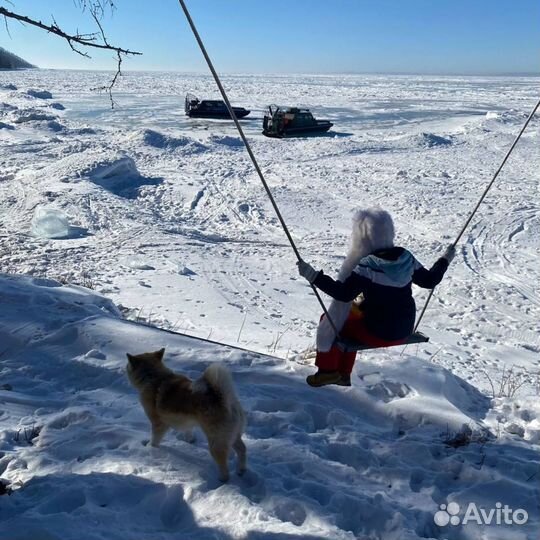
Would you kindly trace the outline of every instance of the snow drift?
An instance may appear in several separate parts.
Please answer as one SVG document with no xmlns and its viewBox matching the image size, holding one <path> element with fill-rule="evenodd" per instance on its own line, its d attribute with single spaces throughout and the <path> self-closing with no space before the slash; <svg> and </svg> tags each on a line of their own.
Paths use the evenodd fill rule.
<svg viewBox="0 0 540 540">
<path fill-rule="evenodd" d="M 522 534 L 534 531 L 537 524 L 538 484 L 524 482 L 538 467 L 538 457 L 513 434 L 496 435 L 487 423 L 491 401 L 451 372 L 409 356 L 390 355 L 377 362 L 362 362 L 362 377 L 353 389 L 331 388 L 312 390 L 303 382 L 308 368 L 291 362 L 207 343 L 122 320 L 116 308 L 105 298 L 80 287 L 62 286 L 55 281 L 4 275 L 0 277 L 0 340 L 2 344 L 4 390 L 0 389 L 4 413 L 0 418 L 0 470 L 11 494 L 1 497 L 0 537 L 77 539 L 83 527 L 89 538 L 136 539 L 159 533 L 161 538 L 265 538 L 287 534 L 304 538 L 463 539 L 486 538 L 481 526 L 442 528 L 432 518 L 442 502 L 479 500 L 486 507 L 510 498 L 531 516 Z M 223 362 L 231 369 L 240 398 L 248 414 L 247 440 L 249 469 L 245 476 L 220 486 L 202 436 L 194 446 L 168 435 L 159 451 L 141 444 L 148 438 L 148 423 L 125 374 L 125 353 L 152 350 L 166 346 L 166 365 L 195 379 L 210 362 Z M 530 401 L 526 408 L 531 419 L 539 412 Z"/>
<path fill-rule="evenodd" d="M 200 152 L 206 150 L 205 146 L 192 138 L 183 136 L 170 136 L 150 129 L 146 129 L 134 136 L 141 139 L 143 143 L 149 146 L 160 149 L 172 150 L 181 149 L 187 153 Z"/>
</svg>

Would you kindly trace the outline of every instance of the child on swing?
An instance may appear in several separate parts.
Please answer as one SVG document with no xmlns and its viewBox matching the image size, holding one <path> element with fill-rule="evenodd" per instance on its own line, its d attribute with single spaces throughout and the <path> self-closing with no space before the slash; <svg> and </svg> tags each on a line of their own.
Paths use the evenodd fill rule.
<svg viewBox="0 0 540 540">
<path fill-rule="evenodd" d="M 413 283 L 423 288 L 431 289 L 439 284 L 456 252 L 452 244 L 429 270 L 423 267 L 410 252 L 401 247 L 394 246 L 394 224 L 389 213 L 379 208 L 357 210 L 354 215 L 350 249 L 336 280 L 315 269 L 303 260 L 297 262 L 299 274 L 334 299 L 327 311 L 341 338 L 352 339 L 362 344 L 375 348 L 403 344 L 413 332 L 416 309 L 411 287 Z M 317 332 L 317 350 L 315 364 L 319 369 L 316 373 L 307 377 L 307 384 L 317 387 L 332 384 L 351 386 L 350 378 L 357 352 L 344 352 L 335 345 L 336 334 L 332 325 L 323 314 Z M 359 295 L 363 295 L 359 303 L 352 303 Z"/>
</svg>

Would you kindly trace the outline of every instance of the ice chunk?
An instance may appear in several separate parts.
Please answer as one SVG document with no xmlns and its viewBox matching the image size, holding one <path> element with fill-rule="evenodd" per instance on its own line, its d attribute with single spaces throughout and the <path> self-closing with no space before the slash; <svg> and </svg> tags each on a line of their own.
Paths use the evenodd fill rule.
<svg viewBox="0 0 540 540">
<path fill-rule="evenodd" d="M 25 93 L 29 96 L 41 99 L 52 99 L 52 94 L 48 91 L 44 90 L 40 90 L 30 89 Z"/>
<path fill-rule="evenodd" d="M 185 276 L 193 276 L 197 275 L 195 272 L 186 266 L 179 264 L 178 269 L 179 267 L 179 274 Z"/>
<path fill-rule="evenodd" d="M 54 120 L 51 120 L 46 123 L 47 128 L 55 132 L 63 131 L 66 127 Z"/>
<path fill-rule="evenodd" d="M 508 424 L 510 425 L 505 426 L 505 431 L 509 432 L 508 433 L 517 435 L 522 438 L 524 437 L 525 433 L 525 431 L 523 427 L 515 423 Z"/>
<path fill-rule="evenodd" d="M 44 238 L 64 238 L 69 236 L 70 228 L 68 221 L 64 213 L 57 209 L 49 207 L 38 207 L 35 212 L 32 221 L 32 235 Z"/>
</svg>

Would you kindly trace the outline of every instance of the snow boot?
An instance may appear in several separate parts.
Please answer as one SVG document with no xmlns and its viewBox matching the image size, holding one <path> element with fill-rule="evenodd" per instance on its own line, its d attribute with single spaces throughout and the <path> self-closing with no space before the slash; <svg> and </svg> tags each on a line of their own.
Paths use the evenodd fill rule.
<svg viewBox="0 0 540 540">
<path fill-rule="evenodd" d="M 327 371 L 319 370 L 318 372 L 312 375 L 309 375 L 306 379 L 307 384 L 313 387 L 318 387 L 337 383 L 341 378 L 341 374 L 337 371 Z"/>
<path fill-rule="evenodd" d="M 340 374 L 340 379 L 334 383 L 332 384 L 337 384 L 335 385 L 350 387 L 351 385 L 351 379 L 350 375 Z"/>
</svg>

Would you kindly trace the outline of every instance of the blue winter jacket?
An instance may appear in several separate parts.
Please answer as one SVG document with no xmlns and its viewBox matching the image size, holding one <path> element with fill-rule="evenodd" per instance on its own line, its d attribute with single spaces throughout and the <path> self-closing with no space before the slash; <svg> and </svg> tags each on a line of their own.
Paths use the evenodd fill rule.
<svg viewBox="0 0 540 540">
<path fill-rule="evenodd" d="M 365 314 L 366 327 L 374 336 L 387 340 L 397 340 L 407 338 L 413 331 L 416 312 L 416 308 L 412 292 L 412 283 L 424 288 L 431 289 L 440 283 L 448 267 L 448 261 L 443 258 L 438 259 L 430 270 L 423 267 L 409 251 L 399 246 L 387 249 L 379 250 L 361 259 L 357 266 L 345 281 L 337 281 L 326 275 L 321 271 L 315 280 L 314 285 L 338 301 L 349 302 L 362 293 L 363 299 L 360 308 Z"/>
</svg>

